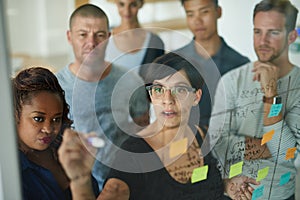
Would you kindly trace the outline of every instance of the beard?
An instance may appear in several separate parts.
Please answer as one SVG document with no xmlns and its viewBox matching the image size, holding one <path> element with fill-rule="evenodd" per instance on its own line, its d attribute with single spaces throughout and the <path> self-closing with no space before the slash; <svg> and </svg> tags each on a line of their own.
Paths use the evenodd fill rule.
<svg viewBox="0 0 300 200">
<path fill-rule="evenodd" d="M 281 56 L 288 46 L 288 42 L 286 40 L 284 44 L 280 49 L 275 50 L 277 49 L 271 47 L 267 45 L 261 45 L 256 48 L 255 47 L 255 51 L 259 61 L 262 62 L 271 62 L 275 60 Z M 269 51 L 267 52 L 261 52 L 262 49 L 267 50 Z"/>
</svg>

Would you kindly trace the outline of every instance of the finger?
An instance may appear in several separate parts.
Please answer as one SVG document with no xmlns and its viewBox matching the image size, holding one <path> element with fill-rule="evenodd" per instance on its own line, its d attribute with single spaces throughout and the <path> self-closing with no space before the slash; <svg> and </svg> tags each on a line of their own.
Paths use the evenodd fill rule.
<svg viewBox="0 0 300 200">
<path fill-rule="evenodd" d="M 242 190 L 242 192 L 245 197 L 245 199 L 251 199 L 252 197 L 252 191 L 251 193 L 248 189 L 248 187 L 243 187 Z"/>
<path fill-rule="evenodd" d="M 248 177 L 247 181 L 245 182 L 250 183 L 255 185 L 259 185 L 261 183 L 255 180 L 256 179 L 250 178 Z"/>
<path fill-rule="evenodd" d="M 127 184 L 121 180 L 114 178 L 110 178 L 105 185 L 98 199 L 103 200 L 104 200 L 129 199 L 129 192 L 130 194 L 129 188 Z"/>
<path fill-rule="evenodd" d="M 248 190 L 251 194 L 251 196 L 254 190 L 254 188 L 250 186 L 247 187 Z"/>
<path fill-rule="evenodd" d="M 257 70 L 254 75 L 253 77 L 253 81 L 257 81 L 260 82 L 260 81 L 261 77 L 260 79 L 261 75 L 261 71 L 259 70 Z"/>
<path fill-rule="evenodd" d="M 253 64 L 253 68 L 255 71 L 258 67 L 260 63 L 259 61 L 255 61 Z"/>
<path fill-rule="evenodd" d="M 71 139 L 77 135 L 78 133 L 73 130 L 68 128 L 67 130 L 66 128 L 63 134 L 63 140 L 67 141 Z"/>
</svg>

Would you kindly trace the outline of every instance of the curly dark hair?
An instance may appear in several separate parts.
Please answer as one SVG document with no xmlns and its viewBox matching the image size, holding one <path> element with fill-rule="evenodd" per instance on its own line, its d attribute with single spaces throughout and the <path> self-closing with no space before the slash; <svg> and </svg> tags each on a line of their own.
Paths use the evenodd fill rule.
<svg viewBox="0 0 300 200">
<path fill-rule="evenodd" d="M 13 95 L 14 103 L 15 117 L 16 123 L 19 123 L 22 110 L 22 106 L 25 104 L 29 104 L 34 96 L 40 92 L 44 91 L 51 92 L 58 95 L 61 99 L 63 103 L 63 107 L 62 126 L 59 135 L 61 135 L 65 128 L 70 128 L 72 123 L 68 116 L 69 112 L 69 106 L 65 99 L 65 95 L 64 91 L 61 87 L 55 75 L 49 70 L 45 68 L 41 67 L 30 67 L 32 68 L 25 69 L 21 71 L 12 79 Z"/>
</svg>

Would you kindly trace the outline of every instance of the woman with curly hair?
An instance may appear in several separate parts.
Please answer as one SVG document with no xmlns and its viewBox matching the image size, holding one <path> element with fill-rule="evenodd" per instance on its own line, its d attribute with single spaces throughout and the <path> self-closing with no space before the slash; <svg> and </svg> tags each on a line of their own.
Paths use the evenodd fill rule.
<svg viewBox="0 0 300 200">
<path fill-rule="evenodd" d="M 71 199 L 70 186 L 70 181 L 58 160 L 57 150 L 61 142 L 63 130 L 71 126 L 72 122 L 68 117 L 69 111 L 69 107 L 65 100 L 64 92 L 53 73 L 47 69 L 40 67 L 34 67 L 20 71 L 12 80 L 14 103 L 15 118 L 18 136 L 18 144 L 20 157 L 22 181 L 23 199 Z M 94 191 L 96 196 L 99 192 L 95 181 Z"/>
</svg>

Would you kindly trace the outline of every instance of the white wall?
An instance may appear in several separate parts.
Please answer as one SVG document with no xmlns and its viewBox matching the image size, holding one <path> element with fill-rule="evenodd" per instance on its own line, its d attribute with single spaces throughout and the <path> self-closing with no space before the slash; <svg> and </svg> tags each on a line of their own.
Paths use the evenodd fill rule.
<svg viewBox="0 0 300 200">
<path fill-rule="evenodd" d="M 228 44 L 243 54 L 247 56 L 252 60 L 257 59 L 253 47 L 253 43 L 252 34 L 253 30 L 252 17 L 254 6 L 261 0 L 242 1 L 244 0 L 219 0 L 219 3 L 223 10 L 223 14 L 218 23 L 219 25 L 219 32 L 224 38 Z M 178 18 L 185 18 L 185 14 L 179 0 L 174 2 L 154 3 L 146 3 L 139 13 L 139 18 L 141 23 L 145 23 L 158 20 L 164 20 Z M 168 50 L 172 50 L 184 45 L 192 38 L 192 34 L 187 29 L 174 32 L 163 32 L 159 34 L 164 41 Z M 120 20 L 115 3 L 109 3 L 105 0 L 91 0 L 90 2 L 101 7 L 107 13 L 112 26 L 118 25 Z M 300 53 L 291 53 L 291 58 L 296 64 L 300 65 Z M 300 0 L 291 0 L 291 1 L 300 11 Z M 298 16 L 298 23 L 300 27 L 300 13 Z"/>
<path fill-rule="evenodd" d="M 69 55 L 73 54 L 67 42 L 65 33 L 68 26 L 68 19 L 70 14 L 74 8 L 74 0 L 54 0 L 50 1 L 44 0 L 7 0 L 8 9 L 7 11 L 9 23 L 9 32 L 11 49 L 13 53 L 23 53 L 32 56 L 49 56 L 65 54 Z M 240 0 L 218 0 L 223 9 L 223 15 L 219 22 L 219 33 L 224 37 L 228 44 L 253 60 L 256 58 L 253 48 L 252 39 L 252 14 L 254 6 L 260 0 L 252 0 L 248 1 Z M 153 21 L 177 18 L 185 18 L 185 14 L 183 8 L 178 0 L 174 0 L 174 2 L 152 3 L 146 3 L 140 11 L 139 16 L 141 23 L 145 23 Z M 192 34 L 187 30 L 182 30 L 171 32 L 162 32 L 160 34 L 166 45 L 167 50 L 172 50 L 184 45 L 192 38 Z M 101 7 L 107 14 L 112 26 L 118 25 L 120 20 L 115 3 L 109 3 L 105 0 L 90 0 L 90 2 Z M 299 53 L 291 53 L 292 60 L 300 65 L 300 57 Z M 291 0 L 296 6 L 300 11 L 300 0 Z M 300 15 L 299 13 L 298 23 L 300 26 Z"/>
<path fill-rule="evenodd" d="M 7 0 L 7 8 L 8 30 L 10 41 L 10 48 L 13 53 L 19 53 L 34 56 L 48 56 L 64 54 L 68 51 L 68 46 L 66 38 L 66 31 L 68 23 L 68 19 L 69 15 L 74 8 L 73 0 L 53 0 L 49 1 L 45 0 Z"/>
</svg>

